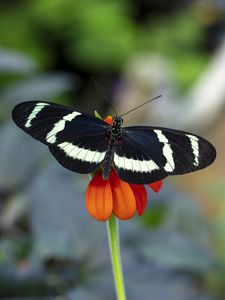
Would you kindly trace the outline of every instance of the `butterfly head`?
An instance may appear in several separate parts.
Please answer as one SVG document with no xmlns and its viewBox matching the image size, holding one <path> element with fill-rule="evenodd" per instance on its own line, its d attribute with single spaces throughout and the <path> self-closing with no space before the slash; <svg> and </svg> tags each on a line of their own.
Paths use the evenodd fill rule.
<svg viewBox="0 0 225 300">
<path fill-rule="evenodd" d="M 116 127 L 121 127 L 122 123 L 123 123 L 123 119 L 121 117 L 117 116 L 116 115 L 113 119 L 113 126 Z"/>
</svg>

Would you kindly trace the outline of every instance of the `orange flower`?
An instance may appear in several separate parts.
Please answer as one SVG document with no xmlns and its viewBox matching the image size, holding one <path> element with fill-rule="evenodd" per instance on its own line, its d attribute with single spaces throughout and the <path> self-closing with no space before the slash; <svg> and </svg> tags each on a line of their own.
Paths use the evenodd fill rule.
<svg viewBox="0 0 225 300">
<path fill-rule="evenodd" d="M 142 215 L 145 210 L 147 202 L 147 192 L 144 185 L 136 184 L 130 184 L 121 180 L 117 175 L 115 171 L 112 169 L 108 180 L 103 180 L 101 171 L 97 172 L 92 179 L 89 184 L 86 193 L 86 206 L 88 211 L 93 218 L 99 221 L 106 221 L 110 217 L 112 213 L 117 217 L 122 220 L 127 220 L 133 217 L 137 210 L 138 215 Z M 162 180 L 147 185 L 151 188 L 156 192 L 158 192 L 162 186 Z M 112 117 L 108 116 L 105 120 L 108 124 L 112 125 Z"/>
<path fill-rule="evenodd" d="M 147 192 L 144 185 L 134 184 L 129 184 L 123 181 L 117 176 L 115 171 L 112 170 L 108 180 L 103 180 L 101 172 L 96 173 L 89 184 L 86 193 L 86 206 L 88 211 L 93 218 L 99 221 L 106 221 L 110 217 L 113 212 L 117 218 L 123 220 L 127 220 L 132 218 L 137 211 L 138 215 L 142 215 L 145 210 L 147 202 Z M 155 192 L 159 191 L 162 185 L 162 181 L 158 181 L 149 185 Z"/>
</svg>

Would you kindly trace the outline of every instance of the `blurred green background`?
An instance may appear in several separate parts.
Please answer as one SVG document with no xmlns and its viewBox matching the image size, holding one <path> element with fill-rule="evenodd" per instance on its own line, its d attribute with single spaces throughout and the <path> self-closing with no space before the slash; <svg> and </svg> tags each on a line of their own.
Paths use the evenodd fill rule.
<svg viewBox="0 0 225 300">
<path fill-rule="evenodd" d="M 88 182 L 88 176 L 74 174 L 64 169 L 53 159 L 44 146 L 33 140 L 18 129 L 11 120 L 11 109 L 21 101 L 42 99 L 67 104 L 91 113 L 96 109 L 103 116 L 111 112 L 109 105 L 90 79 L 93 75 L 120 113 L 124 112 L 158 94 L 162 94 L 163 98 L 127 116 L 124 121 L 128 124 L 153 124 L 189 130 L 202 135 L 214 143 L 218 151 L 218 159 L 210 168 L 196 173 L 165 180 L 163 190 L 155 196 L 149 189 L 149 202 L 147 211 L 142 218 L 137 217 L 127 222 L 120 222 L 125 283 L 129 300 L 143 299 L 164 300 L 225 300 L 225 178 L 224 139 L 225 125 L 224 114 L 225 92 L 225 0 L 171 1 L 142 0 L 138 1 L 118 0 L 111 1 L 103 0 L 0 0 L 0 203 L 0 298 L 23 299 L 36 299 L 113 300 L 115 295 L 106 235 L 105 224 L 92 220 L 85 210 L 85 192 Z"/>
</svg>

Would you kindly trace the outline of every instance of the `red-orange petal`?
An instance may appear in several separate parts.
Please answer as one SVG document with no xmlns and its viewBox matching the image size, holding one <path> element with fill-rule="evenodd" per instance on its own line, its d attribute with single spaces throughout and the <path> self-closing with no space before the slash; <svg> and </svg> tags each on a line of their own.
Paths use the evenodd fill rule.
<svg viewBox="0 0 225 300">
<path fill-rule="evenodd" d="M 120 178 L 116 175 L 115 171 L 112 171 L 110 177 L 110 182 L 113 198 L 113 212 L 118 218 L 122 220 L 126 220 L 132 218 L 134 215 L 136 211 L 136 203 L 134 195 L 131 189 L 129 184 L 119 179 Z"/>
<path fill-rule="evenodd" d="M 158 193 L 162 187 L 163 183 L 163 182 L 164 181 L 160 180 L 155 182 L 147 185 L 154 191 Z"/>
<path fill-rule="evenodd" d="M 136 207 L 138 215 L 140 216 L 144 213 L 147 203 L 147 192 L 144 186 L 145 185 L 135 184 L 130 184 L 130 186 L 132 190 L 136 200 Z"/>
<path fill-rule="evenodd" d="M 109 115 L 110 116 L 108 116 L 103 120 L 110 125 L 112 125 L 113 121 L 113 117 Z"/>
<path fill-rule="evenodd" d="M 90 182 L 86 191 L 86 207 L 91 216 L 95 219 L 99 221 L 105 221 L 109 218 L 112 213 L 113 205 L 113 201 L 111 189 L 110 184 L 108 180 L 103 180 L 102 175 L 101 173 L 97 173 L 92 179 Z"/>
</svg>

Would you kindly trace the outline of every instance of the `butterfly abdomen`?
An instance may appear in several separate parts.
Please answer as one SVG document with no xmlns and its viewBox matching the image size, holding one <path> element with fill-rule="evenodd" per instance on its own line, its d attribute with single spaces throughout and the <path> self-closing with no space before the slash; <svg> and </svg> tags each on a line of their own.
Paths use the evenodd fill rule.
<svg viewBox="0 0 225 300">
<path fill-rule="evenodd" d="M 107 180 L 109 177 L 110 171 L 111 173 L 113 158 L 114 158 L 115 144 L 112 140 L 109 144 L 108 148 L 105 155 L 102 166 L 102 176 L 104 180 Z"/>
</svg>

